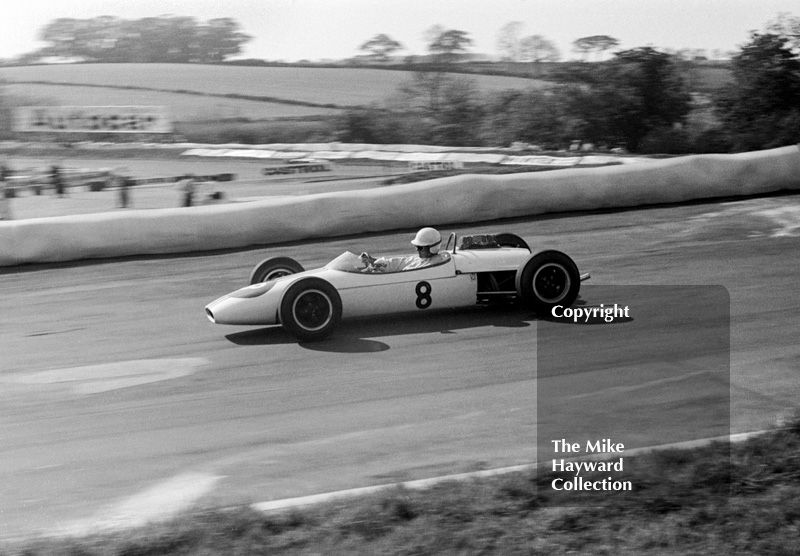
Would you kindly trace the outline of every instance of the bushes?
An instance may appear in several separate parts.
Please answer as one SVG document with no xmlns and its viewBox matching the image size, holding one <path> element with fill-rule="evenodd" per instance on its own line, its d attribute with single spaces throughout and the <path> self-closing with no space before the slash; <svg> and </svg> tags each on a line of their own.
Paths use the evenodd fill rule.
<svg viewBox="0 0 800 556">
<path fill-rule="evenodd" d="M 334 140 L 336 126 L 332 119 L 320 118 L 299 119 L 257 122 L 239 122 L 235 121 L 221 122 L 189 122 L 175 123 L 176 133 L 185 141 L 201 143 L 231 143 L 254 144 L 281 143 L 325 142 Z"/>
<path fill-rule="evenodd" d="M 751 41 L 733 58 L 733 73 L 735 81 L 731 86 L 717 95 L 715 102 L 719 116 L 726 131 L 730 133 L 733 149 L 740 151 L 770 148 L 800 142 L 800 58 L 794 52 L 789 38 L 769 33 L 763 34 L 752 32 Z"/>
<path fill-rule="evenodd" d="M 346 110 L 340 117 L 325 119 L 198 126 L 183 125 L 180 131 L 187 139 L 202 142 L 233 142 L 248 143 L 337 141 L 374 144 L 435 144 L 439 145 L 501 147 L 520 141 L 550 149 L 565 148 L 575 140 L 610 147 L 623 146 L 634 153 L 659 154 L 721 153 L 771 148 L 800 142 L 800 61 L 781 36 L 753 34 L 753 40 L 733 60 L 733 80 L 716 96 L 689 94 L 680 65 L 674 57 L 647 47 L 618 52 L 613 60 L 596 64 L 581 63 L 562 66 L 551 86 L 484 94 L 466 77 L 431 68 L 415 72 L 385 104 Z"/>
</svg>

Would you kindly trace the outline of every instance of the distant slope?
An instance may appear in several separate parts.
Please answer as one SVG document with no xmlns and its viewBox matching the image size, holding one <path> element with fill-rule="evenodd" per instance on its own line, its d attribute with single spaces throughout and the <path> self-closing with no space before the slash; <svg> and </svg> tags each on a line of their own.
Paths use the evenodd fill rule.
<svg viewBox="0 0 800 556">
<path fill-rule="evenodd" d="M 115 87 L 141 87 L 164 90 L 197 92 L 218 95 L 241 95 L 279 98 L 322 105 L 327 104 L 342 106 L 363 105 L 386 100 L 402 84 L 408 82 L 411 76 L 409 72 L 376 69 L 289 67 L 260 67 L 183 64 L 59 64 L 0 68 L 0 77 L 11 83 L 46 82 L 56 84 L 105 85 Z M 468 79 L 473 80 L 482 91 L 493 91 L 541 86 L 541 82 L 523 78 L 479 75 L 469 75 Z"/>
<path fill-rule="evenodd" d="M 341 110 L 319 107 L 301 106 L 293 104 L 228 98 L 221 96 L 208 96 L 158 91 L 64 85 L 13 83 L 3 87 L 13 106 L 24 104 L 28 105 L 97 106 L 167 106 L 172 118 L 179 121 L 207 120 L 211 117 L 225 120 L 238 119 L 261 120 L 279 118 L 290 118 L 338 114 Z"/>
</svg>

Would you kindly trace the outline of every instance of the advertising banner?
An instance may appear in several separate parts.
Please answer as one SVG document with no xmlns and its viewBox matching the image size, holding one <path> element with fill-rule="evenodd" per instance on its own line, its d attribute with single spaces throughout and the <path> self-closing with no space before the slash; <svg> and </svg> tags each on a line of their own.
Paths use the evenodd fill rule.
<svg viewBox="0 0 800 556">
<path fill-rule="evenodd" d="M 29 132 L 114 133 L 169 133 L 173 131 L 166 107 L 159 106 L 26 106 L 16 108 L 14 130 L 20 132 Z"/>
</svg>

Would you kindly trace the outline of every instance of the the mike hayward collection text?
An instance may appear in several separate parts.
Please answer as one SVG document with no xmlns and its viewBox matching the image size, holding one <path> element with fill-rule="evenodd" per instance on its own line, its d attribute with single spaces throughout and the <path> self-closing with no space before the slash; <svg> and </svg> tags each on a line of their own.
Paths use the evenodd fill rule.
<svg viewBox="0 0 800 556">
<path fill-rule="evenodd" d="M 557 478 L 552 481 L 551 486 L 553 490 L 567 490 L 628 491 L 632 490 L 631 481 L 617 480 L 610 476 L 604 479 L 586 480 L 580 473 L 612 472 L 621 473 L 624 468 L 624 458 L 620 456 L 617 460 L 591 461 L 577 461 L 572 459 L 556 458 L 552 459 L 552 471 L 575 473 L 571 479 Z M 571 443 L 564 439 L 553 440 L 555 454 L 570 454 L 573 458 L 583 454 L 621 454 L 624 450 L 624 443 L 615 443 L 610 439 L 587 441 L 582 452 L 580 443 Z"/>
</svg>

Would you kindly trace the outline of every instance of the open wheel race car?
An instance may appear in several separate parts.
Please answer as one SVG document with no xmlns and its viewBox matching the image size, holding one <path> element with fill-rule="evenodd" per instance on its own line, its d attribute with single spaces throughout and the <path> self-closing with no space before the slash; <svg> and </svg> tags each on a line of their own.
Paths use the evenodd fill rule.
<svg viewBox="0 0 800 556">
<path fill-rule="evenodd" d="M 561 251 L 547 250 L 533 252 L 521 237 L 508 233 L 458 236 L 453 232 L 439 255 L 437 264 L 417 269 L 394 272 L 377 272 L 360 257 L 350 252 L 343 253 L 322 268 L 306 270 L 296 260 L 286 257 L 269 258 L 258 264 L 251 273 L 249 285 L 209 303 L 204 310 L 212 323 L 236 325 L 281 325 L 301 341 L 317 341 L 328 337 L 343 318 L 473 306 L 501 299 L 518 300 L 541 315 L 557 305 L 569 307 L 578 296 L 581 281 L 589 278 L 589 274 L 581 275 L 572 259 Z"/>
</svg>

